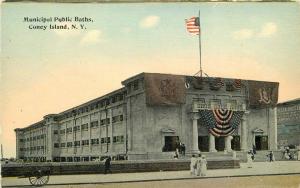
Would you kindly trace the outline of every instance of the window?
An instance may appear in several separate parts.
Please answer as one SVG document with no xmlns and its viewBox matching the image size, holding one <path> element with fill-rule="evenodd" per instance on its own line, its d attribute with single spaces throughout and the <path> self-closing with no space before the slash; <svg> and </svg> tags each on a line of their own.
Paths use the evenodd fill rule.
<svg viewBox="0 0 300 188">
<path fill-rule="evenodd" d="M 104 125 L 105 124 L 105 120 L 103 119 L 101 120 L 100 121 L 100 125 Z"/>
<path fill-rule="evenodd" d="M 59 143 L 54 143 L 54 148 L 59 148 Z"/>
<path fill-rule="evenodd" d="M 58 130 L 54 130 L 53 132 L 54 134 L 58 134 Z"/>
<path fill-rule="evenodd" d="M 91 139 L 91 144 L 94 145 L 99 144 L 99 139 L 98 138 L 96 139 Z"/>
<path fill-rule="evenodd" d="M 76 131 L 80 131 L 80 126 L 79 125 L 72 128 L 74 129 L 72 130 Z"/>
<path fill-rule="evenodd" d="M 60 130 L 60 134 L 65 134 L 65 129 L 61 129 L 63 130 Z"/>
<path fill-rule="evenodd" d="M 81 129 L 84 130 L 88 130 L 88 123 L 81 125 Z"/>
<path fill-rule="evenodd" d="M 72 128 L 71 127 L 66 129 L 68 130 L 65 132 L 69 133 L 72 133 Z"/>
<path fill-rule="evenodd" d="M 72 147 L 72 142 L 67 142 L 67 147 Z"/>
<path fill-rule="evenodd" d="M 120 119 L 119 117 L 120 121 L 123 121 L 123 115 L 120 115 Z"/>
<path fill-rule="evenodd" d="M 122 135 L 120 136 L 114 136 L 113 138 L 113 142 L 116 143 L 123 143 L 124 141 L 124 136 Z"/>
<path fill-rule="evenodd" d="M 80 141 L 74 141 L 74 146 L 76 147 L 80 146 Z"/>
<path fill-rule="evenodd" d="M 101 120 L 100 121 L 100 125 L 105 125 L 105 119 Z M 106 120 L 106 124 L 109 125 L 110 123 L 110 118 L 107 118 Z"/>
<path fill-rule="evenodd" d="M 82 146 L 84 146 L 89 145 L 89 140 L 82 140 Z"/>
<path fill-rule="evenodd" d="M 134 81 L 133 86 L 133 90 L 138 90 L 139 86 L 139 84 L 138 80 L 136 81 Z"/>
<path fill-rule="evenodd" d="M 101 143 L 110 143 L 110 137 L 104 137 L 106 138 L 101 138 Z"/>
<path fill-rule="evenodd" d="M 66 143 L 61 143 L 60 146 L 62 148 L 64 148 L 66 145 Z"/>
<path fill-rule="evenodd" d="M 174 151 L 179 147 L 179 137 L 177 136 L 165 136 L 165 143 L 163 148 L 163 152 Z"/>
<path fill-rule="evenodd" d="M 98 123 L 98 121 L 94 121 L 92 122 L 91 123 L 91 128 L 95 128 L 99 126 Z"/>
</svg>

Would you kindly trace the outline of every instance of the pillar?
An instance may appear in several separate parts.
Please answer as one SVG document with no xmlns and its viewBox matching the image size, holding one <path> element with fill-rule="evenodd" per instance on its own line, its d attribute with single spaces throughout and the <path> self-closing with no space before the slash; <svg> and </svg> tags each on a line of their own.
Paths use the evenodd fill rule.
<svg viewBox="0 0 300 188">
<path fill-rule="evenodd" d="M 217 152 L 217 150 L 215 148 L 215 139 L 214 134 L 213 136 L 210 132 L 209 135 L 209 152 Z"/>
<path fill-rule="evenodd" d="M 242 119 L 241 124 L 241 142 L 242 140 L 241 146 L 241 150 L 243 151 L 247 151 L 248 149 L 247 143 L 248 129 L 247 124 L 246 113 L 245 113 Z"/>
<path fill-rule="evenodd" d="M 225 150 L 228 152 L 232 152 L 231 145 L 231 140 L 234 138 L 231 136 L 227 136 L 225 139 Z"/>
<path fill-rule="evenodd" d="M 198 121 L 197 123 L 198 118 L 197 117 L 193 117 L 193 130 L 192 135 L 193 133 L 193 138 L 192 142 L 193 140 L 192 149 L 192 153 L 200 153 L 198 145 Z"/>
</svg>

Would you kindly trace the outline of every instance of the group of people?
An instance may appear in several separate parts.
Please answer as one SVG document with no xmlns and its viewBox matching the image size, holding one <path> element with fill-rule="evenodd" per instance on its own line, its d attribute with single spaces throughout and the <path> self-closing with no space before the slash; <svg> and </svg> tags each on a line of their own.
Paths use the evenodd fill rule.
<svg viewBox="0 0 300 188">
<path fill-rule="evenodd" d="M 179 142 L 178 146 L 176 148 L 174 158 L 177 159 L 179 158 L 179 155 L 185 156 L 185 151 L 186 149 L 185 144 L 184 144 L 181 142 Z"/>
<path fill-rule="evenodd" d="M 192 175 L 201 176 L 206 176 L 207 166 L 207 161 L 204 155 L 199 154 L 197 157 L 194 155 L 192 155 L 190 167 L 190 171 Z"/>
<path fill-rule="evenodd" d="M 292 154 L 291 153 L 289 147 L 285 147 L 283 154 L 284 158 L 290 160 L 294 159 L 293 158 Z"/>
</svg>

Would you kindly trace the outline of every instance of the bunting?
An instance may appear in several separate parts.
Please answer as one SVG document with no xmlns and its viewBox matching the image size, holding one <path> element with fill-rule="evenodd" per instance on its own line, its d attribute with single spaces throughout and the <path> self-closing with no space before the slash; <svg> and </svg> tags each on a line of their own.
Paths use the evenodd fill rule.
<svg viewBox="0 0 300 188">
<path fill-rule="evenodd" d="M 242 111 L 235 111 L 224 109 L 214 109 L 212 110 L 201 110 L 199 111 L 200 115 L 200 119 L 208 128 L 210 133 L 217 137 L 224 136 L 228 136 L 233 134 L 238 126 L 240 122 L 244 112 Z"/>
</svg>

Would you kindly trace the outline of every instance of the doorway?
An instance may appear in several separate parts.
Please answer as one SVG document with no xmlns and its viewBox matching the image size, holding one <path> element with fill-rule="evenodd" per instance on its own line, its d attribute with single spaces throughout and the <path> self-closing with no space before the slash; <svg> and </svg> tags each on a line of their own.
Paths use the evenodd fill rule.
<svg viewBox="0 0 300 188">
<path fill-rule="evenodd" d="M 219 137 L 215 137 L 215 146 L 217 151 L 224 151 L 225 147 L 225 137 L 221 137 L 223 136 Z"/>
<path fill-rule="evenodd" d="M 208 152 L 209 150 L 209 137 L 207 136 L 199 136 L 198 139 L 198 146 L 200 151 L 203 152 Z"/>
<path fill-rule="evenodd" d="M 255 142 L 256 150 L 268 150 L 268 136 L 257 135 L 259 136 L 255 136 Z"/>
</svg>

